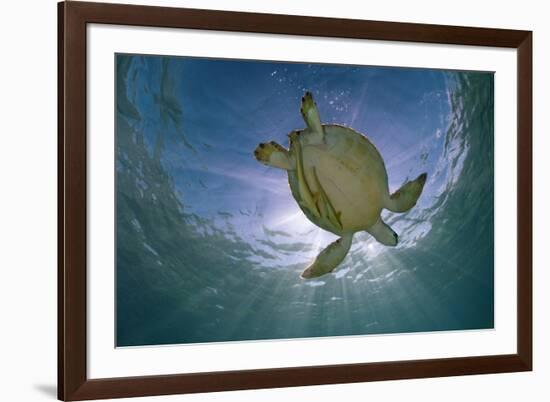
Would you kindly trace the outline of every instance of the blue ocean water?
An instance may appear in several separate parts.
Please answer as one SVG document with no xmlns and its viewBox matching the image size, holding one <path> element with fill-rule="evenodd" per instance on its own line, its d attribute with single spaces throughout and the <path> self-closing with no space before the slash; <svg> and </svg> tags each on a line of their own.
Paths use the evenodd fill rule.
<svg viewBox="0 0 550 402">
<path fill-rule="evenodd" d="M 169 344 L 494 328 L 493 214 L 493 73 L 436 70 L 131 55 L 117 54 L 116 114 L 116 332 L 117 346 Z M 367 135 L 384 157 L 391 192 L 424 171 L 429 176 L 418 205 L 404 215 L 383 211 L 383 219 L 399 234 L 400 243 L 394 249 L 380 245 L 367 233 L 356 233 L 349 255 L 335 272 L 313 280 L 301 280 L 299 274 L 335 236 L 308 222 L 290 194 L 286 172 L 259 164 L 252 154 L 258 143 L 274 140 L 287 147 L 289 131 L 305 127 L 299 111 L 300 99 L 306 90 L 313 92 L 324 123 L 341 123 Z"/>
</svg>

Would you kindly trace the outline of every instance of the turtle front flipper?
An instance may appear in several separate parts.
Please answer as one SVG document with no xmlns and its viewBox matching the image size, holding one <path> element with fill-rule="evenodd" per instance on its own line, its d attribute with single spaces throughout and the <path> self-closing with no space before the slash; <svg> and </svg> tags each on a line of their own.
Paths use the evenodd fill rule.
<svg viewBox="0 0 550 402">
<path fill-rule="evenodd" d="M 313 99 L 311 92 L 306 92 L 302 99 L 301 109 L 301 113 L 308 128 L 310 132 L 308 134 L 308 141 L 312 144 L 320 144 L 324 143 L 324 131 L 323 127 L 321 123 L 320 116 L 318 109 Z"/>
<path fill-rule="evenodd" d="M 290 170 L 294 169 L 294 164 L 292 163 L 292 159 L 288 151 L 276 142 L 272 141 L 269 143 L 262 143 L 255 149 L 254 154 L 257 160 L 266 165 L 286 170 Z"/>
<path fill-rule="evenodd" d="M 301 278 L 308 279 L 315 278 L 331 272 L 343 261 L 351 246 L 353 235 L 352 233 L 347 233 L 333 243 L 329 244 L 301 274 Z"/>
</svg>

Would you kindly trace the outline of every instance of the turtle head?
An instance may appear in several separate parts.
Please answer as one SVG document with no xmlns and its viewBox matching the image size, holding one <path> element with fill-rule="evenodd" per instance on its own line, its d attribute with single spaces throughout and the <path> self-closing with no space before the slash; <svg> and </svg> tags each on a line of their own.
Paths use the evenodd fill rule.
<svg viewBox="0 0 550 402">
<path fill-rule="evenodd" d="M 289 143 L 290 145 L 289 147 L 292 151 L 299 143 L 302 132 L 301 130 L 292 130 L 288 135 L 289 139 Z"/>
<path fill-rule="evenodd" d="M 288 135 L 291 146 L 292 145 L 297 141 L 300 134 L 300 131 L 298 130 L 292 130 Z"/>
</svg>

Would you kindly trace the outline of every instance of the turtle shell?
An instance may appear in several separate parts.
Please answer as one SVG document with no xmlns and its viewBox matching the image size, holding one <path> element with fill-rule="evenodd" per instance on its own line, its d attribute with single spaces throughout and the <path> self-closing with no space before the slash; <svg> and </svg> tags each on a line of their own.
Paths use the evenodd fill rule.
<svg viewBox="0 0 550 402">
<path fill-rule="evenodd" d="M 324 144 L 310 144 L 307 139 L 308 129 L 297 137 L 301 151 L 301 159 L 305 181 L 316 203 L 317 211 L 310 210 L 301 200 L 297 170 L 288 170 L 288 179 L 292 194 L 305 215 L 316 225 L 335 234 L 340 235 L 368 229 L 378 220 L 381 210 L 389 196 L 387 175 L 383 159 L 374 145 L 363 135 L 352 129 L 338 125 L 324 125 L 325 139 Z M 326 211 L 332 209 L 336 214 L 336 222 L 332 213 L 332 219 L 328 219 Z"/>
</svg>

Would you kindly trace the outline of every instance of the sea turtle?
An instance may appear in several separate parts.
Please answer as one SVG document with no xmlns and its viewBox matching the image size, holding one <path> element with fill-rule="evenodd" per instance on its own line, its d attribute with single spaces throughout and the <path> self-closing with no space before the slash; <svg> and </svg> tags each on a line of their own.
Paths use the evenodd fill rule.
<svg viewBox="0 0 550 402">
<path fill-rule="evenodd" d="M 321 123 L 319 112 L 310 92 L 306 92 L 301 101 L 301 113 L 308 128 L 293 131 L 289 134 L 290 142 L 289 151 L 274 141 L 259 144 L 254 153 L 257 160 L 269 166 L 280 168 L 287 171 L 291 192 L 304 214 L 316 225 L 340 237 L 326 247 L 302 273 L 301 277 L 307 279 L 321 276 L 334 270 L 343 260 L 350 248 L 354 232 L 367 231 L 380 243 L 389 246 L 397 246 L 399 236 L 381 219 L 380 214 L 383 208 L 396 212 L 406 212 L 415 205 L 423 189 L 427 176 L 426 172 L 421 174 L 414 180 L 407 182 L 390 196 L 387 173 L 382 157 L 374 145 L 362 134 L 350 128 L 341 125 Z"/>
</svg>

